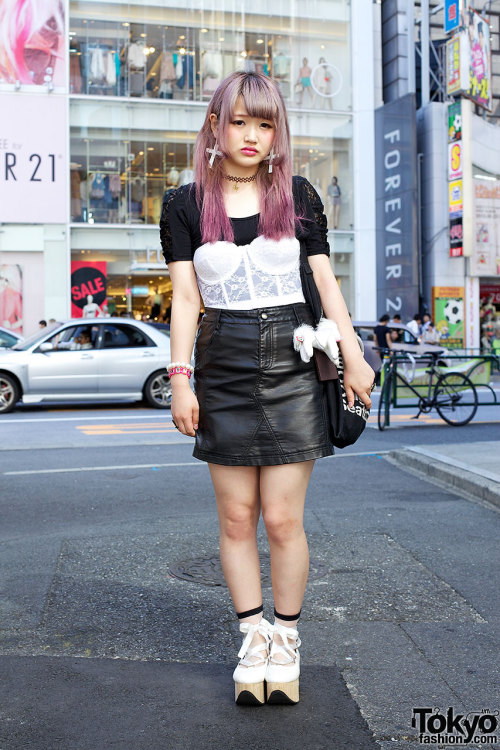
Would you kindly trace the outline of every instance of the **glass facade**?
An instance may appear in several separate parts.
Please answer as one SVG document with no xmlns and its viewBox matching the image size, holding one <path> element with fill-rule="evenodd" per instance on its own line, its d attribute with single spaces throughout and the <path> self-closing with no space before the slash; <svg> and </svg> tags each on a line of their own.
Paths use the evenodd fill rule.
<svg viewBox="0 0 500 750">
<path fill-rule="evenodd" d="M 111 2 L 70 2 L 70 118 L 72 261 L 107 261 L 109 304 L 131 315 L 151 314 L 149 301 L 160 294 L 162 310 L 169 308 L 169 280 L 158 254 L 159 240 L 146 230 L 158 224 L 164 190 L 192 181 L 192 149 L 209 100 L 220 81 L 234 70 L 258 71 L 273 78 L 280 87 L 289 111 L 295 173 L 310 179 L 325 203 L 331 234 L 332 262 L 348 302 L 351 291 L 353 240 L 353 225 L 350 6 L 346 0 L 305 0 L 299 5 L 277 0 L 270 14 L 268 4 L 259 0 L 235 4 L 227 0 L 199 3 L 200 7 L 164 2 L 123 3 Z M 144 232 L 143 242 L 124 249 L 120 227 Z M 116 229 L 116 247 L 111 248 L 110 232 Z M 137 260 L 142 251 L 146 260 Z"/>
</svg>

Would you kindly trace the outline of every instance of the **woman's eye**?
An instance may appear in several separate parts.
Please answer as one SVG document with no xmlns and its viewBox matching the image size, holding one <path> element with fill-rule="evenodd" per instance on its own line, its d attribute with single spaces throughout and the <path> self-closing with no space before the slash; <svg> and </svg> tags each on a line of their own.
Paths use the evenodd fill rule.
<svg viewBox="0 0 500 750">
<path fill-rule="evenodd" d="M 272 128 L 273 126 L 269 123 L 267 123 L 263 122 L 265 123 L 261 123 L 261 127 L 268 128 Z"/>
<path fill-rule="evenodd" d="M 241 125 L 245 123 L 241 120 L 240 120 L 233 121 L 232 125 Z"/>
</svg>

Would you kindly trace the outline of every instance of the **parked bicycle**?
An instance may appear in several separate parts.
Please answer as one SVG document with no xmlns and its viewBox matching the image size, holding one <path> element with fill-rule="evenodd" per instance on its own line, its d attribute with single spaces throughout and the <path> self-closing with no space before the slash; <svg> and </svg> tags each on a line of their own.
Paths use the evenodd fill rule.
<svg viewBox="0 0 500 750">
<path fill-rule="evenodd" d="M 410 368 L 415 368 L 415 358 L 409 353 L 400 350 L 388 353 L 378 350 L 389 358 L 383 360 L 384 377 L 378 410 L 378 427 L 382 431 L 389 425 L 390 405 L 396 402 L 397 389 L 403 387 L 410 390 L 418 400 L 418 412 L 413 418 L 417 420 L 422 413 L 428 413 L 435 408 L 441 418 L 450 425 L 455 426 L 465 425 L 471 421 L 477 411 L 478 399 L 476 388 L 468 376 L 463 373 L 451 371 L 443 372 L 438 360 L 444 360 L 441 352 L 425 354 L 425 361 L 429 361 L 429 367 L 424 371 L 429 375 L 427 384 L 415 387 L 411 382 Z M 423 388 L 427 388 L 427 393 L 422 393 Z"/>
</svg>

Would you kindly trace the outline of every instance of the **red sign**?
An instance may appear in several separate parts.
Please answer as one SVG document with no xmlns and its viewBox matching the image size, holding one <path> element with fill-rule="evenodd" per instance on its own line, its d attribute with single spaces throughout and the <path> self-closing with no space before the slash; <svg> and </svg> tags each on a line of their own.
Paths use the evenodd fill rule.
<svg viewBox="0 0 500 750">
<path fill-rule="evenodd" d="M 481 303 L 485 302 L 491 297 L 493 298 L 492 301 L 495 305 L 500 305 L 500 282 L 486 282 L 480 281 L 480 297 Z"/>
<path fill-rule="evenodd" d="M 450 257 L 459 257 L 463 256 L 463 246 L 461 245 L 459 246 L 450 246 Z"/>
<path fill-rule="evenodd" d="M 71 316 L 76 318 L 79 317 L 95 317 L 100 314 L 100 308 L 106 300 L 107 293 L 106 262 L 99 261 L 93 262 L 82 262 L 76 261 L 71 263 Z"/>
</svg>

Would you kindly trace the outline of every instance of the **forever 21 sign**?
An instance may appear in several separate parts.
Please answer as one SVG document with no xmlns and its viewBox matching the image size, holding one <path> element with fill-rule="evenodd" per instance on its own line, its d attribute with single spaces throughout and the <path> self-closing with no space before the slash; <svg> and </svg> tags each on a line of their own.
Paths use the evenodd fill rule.
<svg viewBox="0 0 500 750">
<path fill-rule="evenodd" d="M 28 160 L 32 167 L 32 171 L 28 181 L 37 182 L 42 182 L 45 178 L 55 183 L 56 175 L 56 154 L 51 154 L 43 155 L 37 153 L 29 154 Z M 3 177 L 6 181 L 13 180 L 17 182 L 19 175 L 18 155 L 13 151 L 4 151 L 4 164 Z M 4 148 L 8 148 L 7 139 L 0 141 L 0 153 Z M 17 144 L 13 144 L 14 149 Z"/>
<path fill-rule="evenodd" d="M 68 181 L 69 161 L 67 155 L 67 104 L 62 96 L 35 94 L 2 94 L 2 112 L 9 116 L 1 117 L 0 130 L 0 223 L 66 223 L 68 219 Z"/>
</svg>

